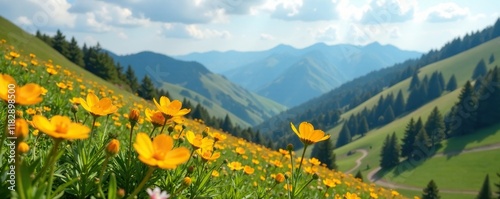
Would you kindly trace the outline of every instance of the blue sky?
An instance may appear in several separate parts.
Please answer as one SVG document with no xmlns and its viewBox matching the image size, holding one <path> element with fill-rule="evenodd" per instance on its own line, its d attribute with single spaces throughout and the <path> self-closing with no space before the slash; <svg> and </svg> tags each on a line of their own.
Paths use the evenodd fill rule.
<svg viewBox="0 0 500 199">
<path fill-rule="evenodd" d="M 347 43 L 361 45 L 377 41 L 383 44 L 391 44 L 403 49 L 422 51 L 438 48 L 454 37 L 492 25 L 500 15 L 500 2 L 481 0 L 476 1 L 460 0 L 455 1 L 379 0 L 207 0 L 99 0 L 20 0 L 14 1 L 0 0 L 0 14 L 26 30 L 33 33 L 38 29 L 51 35 L 59 28 L 69 37 L 73 36 L 81 43 L 94 44 L 98 41 L 104 47 L 119 54 L 127 54 L 147 50 L 173 55 L 214 50 L 223 51 L 230 50 L 249 51 L 269 49 L 279 44 L 286 44 L 301 48 L 320 42 L 331 44 Z"/>
</svg>

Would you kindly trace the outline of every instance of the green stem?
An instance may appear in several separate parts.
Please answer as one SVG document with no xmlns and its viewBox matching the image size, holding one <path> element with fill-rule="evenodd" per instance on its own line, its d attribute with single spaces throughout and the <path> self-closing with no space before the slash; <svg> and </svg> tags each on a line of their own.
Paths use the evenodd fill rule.
<svg viewBox="0 0 500 199">
<path fill-rule="evenodd" d="M 45 162 L 45 163 L 40 171 L 33 181 L 35 183 L 44 175 L 42 174 L 46 174 L 46 170 L 47 170 L 49 166 L 52 161 L 52 159 L 55 159 L 56 154 L 58 146 L 59 142 L 61 142 L 56 140 L 49 153 L 47 157 L 48 157 Z"/>
<path fill-rule="evenodd" d="M 132 147 L 132 140 L 133 130 L 135 125 L 133 124 L 132 123 L 129 135 L 129 139 L 128 154 L 128 159 L 129 167 L 131 163 Z"/>
<path fill-rule="evenodd" d="M 97 117 L 98 116 L 93 116 L 93 120 L 90 133 L 91 133 L 91 141 L 95 135 L 93 134 L 95 134 L 94 131 L 96 121 Z"/>
<path fill-rule="evenodd" d="M 162 134 L 165 126 L 166 126 L 167 121 L 168 121 L 165 116 L 164 114 L 165 119 L 164 123 L 161 129 L 160 134 Z"/>
<path fill-rule="evenodd" d="M 18 192 L 20 199 L 24 199 L 26 198 L 25 194 L 25 190 L 24 190 L 22 177 L 21 172 L 21 167 L 20 169 L 21 163 L 21 159 L 19 154 L 16 154 L 15 167 L 16 165 L 16 177 L 18 188 Z M 16 150 L 17 152 L 17 149 Z"/>
<path fill-rule="evenodd" d="M 297 171 L 296 177 L 298 178 L 301 172 L 301 169 L 305 154 L 306 150 L 308 146 L 309 145 L 305 145 L 303 151 L 301 158 L 301 160 L 298 168 Z M 295 195 L 295 192 L 296 188 L 295 190 L 297 183 L 297 179 L 294 183 L 293 181 L 293 185 L 292 187 L 294 194 L 292 195 Z M 292 175 L 294 174 L 296 173 L 292 173 Z"/>
<path fill-rule="evenodd" d="M 53 175 L 55 167 L 55 165 L 57 158 L 57 151 L 60 144 L 60 142 L 59 140 L 55 140 L 54 146 L 54 150 L 56 153 L 55 157 L 54 157 L 49 166 L 50 166 L 49 176 L 48 183 L 47 198 L 52 198 L 51 196 L 53 180 Z"/>
<path fill-rule="evenodd" d="M 77 116 L 76 112 L 73 113 L 73 114 L 75 122 L 78 123 Z"/>
<path fill-rule="evenodd" d="M 294 159 L 292 155 L 292 150 L 289 150 L 290 157 L 291 167 L 291 181 L 290 185 L 295 183 L 293 183 L 294 181 L 294 174 L 295 176 L 294 171 L 295 173 L 294 168 Z M 288 190 L 289 198 L 292 198 L 291 193 L 292 190 L 290 189 Z"/>
<path fill-rule="evenodd" d="M 109 116 L 111 115 L 107 115 L 105 122 L 105 128 L 103 133 L 101 137 L 101 143 L 104 143 L 104 139 L 107 132 L 108 124 Z"/>
<path fill-rule="evenodd" d="M 300 189 L 299 188 L 297 193 L 295 193 L 295 195 L 299 195 L 307 185 L 311 183 L 314 179 L 315 178 L 311 178 L 308 182 L 303 185 Z"/>
<path fill-rule="evenodd" d="M 152 131 L 150 133 L 150 138 L 153 138 L 153 134 L 157 127 L 158 126 L 153 125 Z"/>
<path fill-rule="evenodd" d="M 105 162 L 103 162 L 99 176 L 99 180 L 98 187 L 99 193 L 101 194 L 102 198 L 106 198 L 105 197 L 104 193 L 102 189 L 102 184 L 104 172 L 107 166 L 109 160 L 109 156 L 107 154 L 104 161 Z"/>
<path fill-rule="evenodd" d="M 137 195 L 139 192 L 150 178 L 152 174 L 155 169 L 155 167 L 149 167 L 149 168 L 145 176 L 141 182 L 132 193 L 132 194 L 127 197 L 127 199 L 133 199 L 135 195 Z"/>
</svg>

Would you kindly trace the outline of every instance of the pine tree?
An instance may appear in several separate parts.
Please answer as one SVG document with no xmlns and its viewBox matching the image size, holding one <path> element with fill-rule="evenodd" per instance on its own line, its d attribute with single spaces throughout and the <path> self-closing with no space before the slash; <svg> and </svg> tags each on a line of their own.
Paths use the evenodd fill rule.
<svg viewBox="0 0 500 199">
<path fill-rule="evenodd" d="M 419 73 L 415 72 L 412 77 L 411 79 L 410 86 L 408 90 L 412 91 L 416 88 L 420 86 L 420 81 L 419 79 L 418 74 Z"/>
<path fill-rule="evenodd" d="M 96 46 L 88 48 L 88 50 L 84 51 L 84 57 L 85 69 L 94 74 L 106 80 L 111 81 L 117 81 L 118 77 L 117 69 L 116 69 L 114 61 L 107 53 L 101 52 L 102 50 L 99 43 Z"/>
<path fill-rule="evenodd" d="M 494 185 L 497 187 L 497 192 L 496 193 L 498 197 L 497 199 L 500 199 L 500 182 L 497 184 Z M 497 172 L 497 176 L 500 177 L 500 174 L 498 173 Z"/>
<path fill-rule="evenodd" d="M 76 40 L 73 36 L 67 48 L 67 58 L 71 61 L 77 65 L 81 67 L 84 67 L 83 54 L 82 50 L 80 49 Z"/>
<path fill-rule="evenodd" d="M 392 106 L 389 105 L 384 114 L 384 124 L 386 124 L 392 122 L 395 118 L 395 116 L 393 111 Z"/>
<path fill-rule="evenodd" d="M 400 89 L 395 100 L 393 109 L 394 113 L 395 116 L 399 116 L 405 111 L 405 107 L 406 105 L 404 99 L 404 97 L 401 90 Z"/>
<path fill-rule="evenodd" d="M 351 133 L 349 128 L 347 124 L 345 122 L 339 134 L 339 136 L 336 143 L 335 147 L 337 148 L 341 147 L 350 142 L 351 142 Z"/>
<path fill-rule="evenodd" d="M 437 107 L 435 107 L 428 117 L 427 121 L 425 124 L 425 130 L 429 136 L 430 137 L 431 147 L 433 147 L 437 144 L 439 144 L 445 137 L 445 127 L 444 123 L 443 118 Z"/>
<path fill-rule="evenodd" d="M 499 72 L 497 68 L 496 68 L 489 73 L 490 78 L 487 78 L 487 81 L 483 88 L 480 91 L 479 95 L 480 99 L 478 100 L 477 121 L 477 127 L 480 128 L 484 127 L 500 122 L 500 107 L 497 102 L 500 102 L 500 76 Z"/>
<path fill-rule="evenodd" d="M 489 179 L 489 175 L 487 174 L 484 181 L 480 191 L 477 197 L 475 198 L 480 199 L 493 199 L 492 191 L 490 186 Z"/>
<path fill-rule="evenodd" d="M 423 193 L 421 198 L 424 199 L 440 199 L 439 191 L 437 186 L 433 180 L 431 180 L 428 184 L 426 188 L 423 189 Z"/>
<path fill-rule="evenodd" d="M 56 34 L 52 39 L 52 47 L 56 50 L 61 54 L 66 57 L 68 57 L 68 43 L 65 39 L 65 37 L 60 30 L 57 30 Z"/>
<path fill-rule="evenodd" d="M 312 148 L 311 157 L 315 157 L 321 162 L 326 164 L 329 169 L 333 169 L 335 170 L 338 168 L 336 164 L 336 157 L 334 153 L 334 148 L 333 144 L 330 139 L 323 141 L 315 144 L 313 150 Z"/>
<path fill-rule="evenodd" d="M 414 148 L 415 139 L 418 132 L 415 126 L 415 122 L 413 118 L 411 118 L 405 129 L 405 134 L 402 140 L 401 153 L 401 157 L 406 157 L 410 158 L 412 155 Z"/>
<path fill-rule="evenodd" d="M 457 81 L 455 75 L 452 75 L 449 80 L 446 86 L 446 90 L 448 91 L 452 91 L 456 89 L 457 89 Z"/>
<path fill-rule="evenodd" d="M 363 179 L 362 174 L 360 170 L 358 170 L 358 171 L 354 177 L 361 180 L 362 183 L 363 181 Z"/>
<path fill-rule="evenodd" d="M 486 75 L 487 71 L 486 63 L 485 63 L 484 59 L 481 59 L 476 66 L 473 72 L 472 79 L 474 79 L 474 80 L 485 75 Z"/>
<path fill-rule="evenodd" d="M 438 78 L 441 88 L 440 87 L 441 91 L 444 91 L 445 89 L 445 85 L 446 87 L 444 77 L 442 73 L 440 72 L 438 72 Z"/>
<path fill-rule="evenodd" d="M 413 149 L 412 153 L 418 151 L 418 150 L 423 151 L 427 151 L 427 149 L 431 147 L 431 143 L 428 135 L 425 129 L 426 128 L 421 128 L 417 134 L 415 138 L 415 141 L 413 145 Z"/>
<path fill-rule="evenodd" d="M 154 86 L 150 78 L 146 75 L 143 79 L 139 89 L 138 88 L 138 92 L 139 96 L 147 100 L 151 100 L 154 98 L 156 98 L 156 91 Z"/>
<path fill-rule="evenodd" d="M 375 113 L 377 118 L 382 115 L 383 115 L 385 111 L 388 108 L 383 106 L 384 102 L 384 98 L 383 95 L 380 95 L 379 100 L 378 99 L 377 106 L 373 109 L 375 109 Z"/>
<path fill-rule="evenodd" d="M 134 71 L 133 70 L 129 64 L 125 73 L 125 78 L 126 76 L 127 82 L 128 84 L 131 89 L 132 93 L 136 93 L 138 91 L 139 87 L 138 79 L 137 78 Z"/>
<path fill-rule="evenodd" d="M 451 111 L 450 116 L 450 124 L 449 123 L 450 128 L 449 130 L 451 135 L 458 136 L 468 134 L 474 131 L 474 128 L 476 124 L 477 115 L 476 111 L 477 101 L 471 84 L 468 80 L 460 92 L 458 102 L 454 106 Z"/>
<path fill-rule="evenodd" d="M 360 125 L 359 128 L 358 133 L 363 136 L 369 131 L 369 126 L 365 116 L 362 116 L 361 122 L 358 124 Z"/>
<path fill-rule="evenodd" d="M 226 114 L 225 118 L 224 118 L 223 122 L 220 127 L 221 127 L 221 129 L 227 132 L 231 133 L 235 133 L 231 131 L 233 130 L 233 125 L 231 120 L 229 116 L 229 115 Z"/>
<path fill-rule="evenodd" d="M 489 58 L 489 64 L 492 64 L 495 60 L 495 58 L 493 54 L 491 54 Z"/>
<path fill-rule="evenodd" d="M 380 162 L 380 166 L 384 169 L 388 169 L 398 165 L 399 163 L 399 159 L 400 149 L 396 135 L 393 132 L 392 136 L 387 135 L 382 148 L 381 158 Z"/>
<path fill-rule="evenodd" d="M 442 86 L 439 79 L 439 74 L 436 72 L 434 72 L 431 77 L 429 81 L 427 93 L 428 93 L 428 100 L 432 100 L 439 97 L 441 95 L 442 91 Z"/>
<path fill-rule="evenodd" d="M 349 129 L 352 137 L 353 136 L 354 136 L 358 134 L 358 131 L 357 130 L 359 125 L 358 124 L 357 118 L 356 118 L 353 113 L 349 118 L 347 124 L 348 122 Z"/>
</svg>

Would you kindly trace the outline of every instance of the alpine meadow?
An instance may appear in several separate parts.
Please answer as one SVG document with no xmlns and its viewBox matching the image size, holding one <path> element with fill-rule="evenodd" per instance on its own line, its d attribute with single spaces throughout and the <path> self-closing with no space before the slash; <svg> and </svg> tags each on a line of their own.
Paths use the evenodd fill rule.
<svg viewBox="0 0 500 199">
<path fill-rule="evenodd" d="M 17 2 L 0 1 L 0 154 L 0 198 L 39 199 L 117 199 L 121 198 L 174 199 L 259 199 L 276 198 L 299 199 L 331 198 L 340 199 L 500 199 L 500 5 L 486 1 L 425 2 L 412 0 L 298 1 L 275 0 L 247 1 L 220 0 L 148 1 L 21 0 Z"/>
</svg>

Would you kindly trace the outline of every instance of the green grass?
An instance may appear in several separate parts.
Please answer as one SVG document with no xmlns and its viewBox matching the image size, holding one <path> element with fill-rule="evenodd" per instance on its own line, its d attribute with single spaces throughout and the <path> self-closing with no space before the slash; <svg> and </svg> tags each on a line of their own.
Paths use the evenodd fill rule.
<svg viewBox="0 0 500 199">
<path fill-rule="evenodd" d="M 489 174 L 492 182 L 498 182 L 499 179 L 496 177 L 496 173 L 500 173 L 500 168 L 498 164 L 498 157 L 500 157 L 500 149 L 495 150 L 470 153 L 449 157 L 445 156 L 432 158 L 427 160 L 416 167 L 410 166 L 406 169 L 400 169 L 399 175 L 394 174 L 397 172 L 391 172 L 385 175 L 384 179 L 402 184 L 421 187 L 425 187 L 432 178 L 435 181 L 439 188 L 443 188 L 457 190 L 462 190 L 479 191 L 486 175 Z"/>
<path fill-rule="evenodd" d="M 341 159 L 343 161 L 337 161 L 338 170 L 344 172 L 349 170 L 355 167 L 356 165 L 356 160 L 362 156 L 362 153 L 358 152 L 355 153 L 349 156 L 337 157 L 337 160 Z M 356 170 L 352 173 L 355 174 Z M 358 168 L 361 169 L 361 168 L 362 167 Z"/>
<path fill-rule="evenodd" d="M 451 138 L 442 142 L 442 147 L 436 151 L 439 152 L 460 151 L 467 148 L 473 148 L 486 145 L 495 144 L 500 142 L 500 123 L 492 126 L 488 127 L 469 135 L 458 137 Z"/>
<path fill-rule="evenodd" d="M 461 194 L 444 193 L 440 193 L 441 199 L 470 199 L 476 196 L 473 195 Z M 397 189 L 397 191 L 405 196 L 412 198 L 412 197 L 409 196 L 416 196 L 421 197 L 423 191 L 402 190 L 398 189 Z"/>
</svg>

